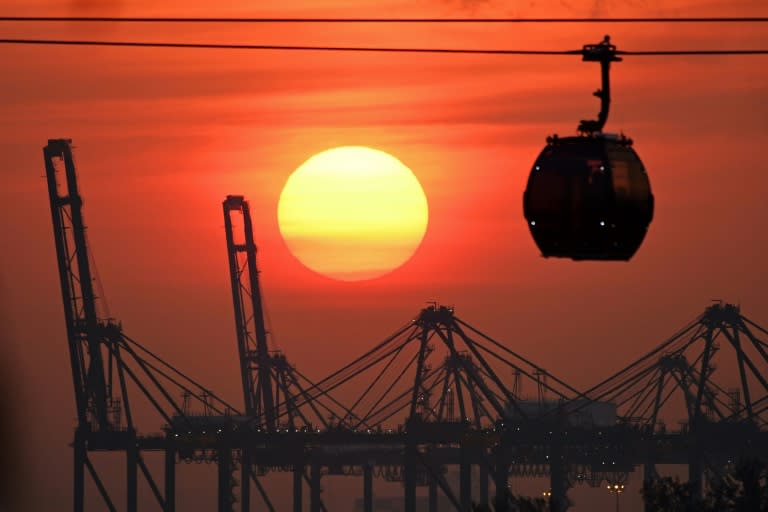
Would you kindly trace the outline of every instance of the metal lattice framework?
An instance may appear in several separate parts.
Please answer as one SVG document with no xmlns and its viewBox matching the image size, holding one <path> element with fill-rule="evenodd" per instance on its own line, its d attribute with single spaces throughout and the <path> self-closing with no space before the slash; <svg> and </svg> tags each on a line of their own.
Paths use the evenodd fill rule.
<svg viewBox="0 0 768 512">
<path fill-rule="evenodd" d="M 616 403 L 622 424 L 635 428 L 655 441 L 644 445 L 644 452 L 636 457 L 643 462 L 646 481 L 656 477 L 656 463 L 688 464 L 689 480 L 697 490 L 693 495 L 701 495 L 705 475 L 717 479 L 736 460 L 752 457 L 765 452 L 768 414 L 768 354 L 767 331 L 743 315 L 738 306 L 718 302 L 706 308 L 702 314 L 647 354 L 585 392 L 592 400 Z M 679 430 L 668 430 L 666 425 L 676 418 Z"/>
<path fill-rule="evenodd" d="M 663 428 L 661 422 L 668 404 L 673 403 L 675 394 L 680 395 L 685 415 L 682 420 L 691 429 L 704 422 L 746 422 L 765 429 L 768 423 L 768 344 L 765 340 L 767 332 L 757 324 L 741 314 L 739 307 L 728 304 L 716 303 L 677 333 L 638 360 L 586 392 L 592 399 L 612 402 L 618 406 L 624 421 L 651 429 Z"/>
<path fill-rule="evenodd" d="M 89 474 L 107 509 L 114 511 L 118 509 L 89 452 L 108 451 L 124 451 L 127 459 L 126 472 L 127 501 L 126 508 L 129 512 L 137 510 L 138 470 L 142 473 L 161 510 L 174 511 L 176 446 L 174 428 L 188 429 L 193 425 L 192 404 L 196 403 L 208 413 L 228 417 L 238 412 L 209 390 L 172 366 L 146 347 L 124 333 L 121 324 L 103 315 L 99 298 L 94 291 L 96 282 L 87 245 L 86 232 L 70 139 L 50 140 L 44 150 L 44 154 L 66 328 L 78 419 L 73 446 L 75 454 L 74 475 L 74 511 L 83 512 L 85 505 L 85 470 Z M 165 491 L 161 492 L 142 456 L 142 451 L 166 451 Z M 141 403 L 142 412 L 148 409 L 155 412 L 154 418 L 166 426 L 166 434 L 140 435 L 134 408 Z"/>
<path fill-rule="evenodd" d="M 547 400 L 557 403 L 573 399 L 581 393 L 537 365 L 455 316 L 452 308 L 435 304 L 423 309 L 419 315 L 373 348 L 318 383 L 308 400 L 333 392 L 341 394 L 350 389 L 361 390 L 350 402 L 351 417 L 342 418 L 342 424 L 352 428 L 389 428 L 417 419 L 424 422 L 466 422 L 478 428 L 490 427 L 498 421 L 524 419 L 548 412 Z M 524 390 L 532 390 L 534 398 L 524 399 Z"/>
<path fill-rule="evenodd" d="M 416 487 L 427 486 L 429 511 L 436 511 L 440 491 L 458 512 L 468 512 L 473 501 L 488 503 L 490 481 L 502 497 L 511 476 L 548 476 L 551 488 L 550 511 L 563 512 L 569 507 L 566 490 L 576 482 L 623 484 L 632 468 L 642 463 L 649 479 L 658 463 L 688 464 L 690 482 L 701 482 L 704 471 L 715 475 L 735 459 L 768 454 L 768 354 L 767 331 L 741 314 L 737 306 L 717 303 L 649 353 L 583 394 L 515 351 L 454 315 L 454 309 L 434 303 L 371 349 L 318 382 L 304 375 L 281 353 L 270 349 L 262 308 L 249 203 L 241 196 L 228 196 L 223 205 L 245 410 L 242 414 L 212 392 L 123 332 L 122 325 L 104 312 L 89 252 L 70 140 L 55 139 L 43 148 L 78 419 L 74 442 L 74 511 L 85 511 L 86 470 L 107 510 L 118 510 L 92 454 L 97 451 L 125 453 L 126 511 L 137 511 L 139 473 L 143 476 L 160 510 L 175 511 L 175 466 L 180 460 L 216 462 L 218 469 L 218 512 L 249 511 L 252 485 L 259 493 L 266 510 L 275 511 L 262 476 L 271 471 L 293 471 L 293 511 L 301 512 L 304 481 L 310 486 L 310 512 L 325 511 L 320 478 L 329 474 L 363 477 L 364 510 L 373 511 L 373 477 L 403 482 L 405 512 L 416 512 Z M 146 452 L 163 452 L 165 461 L 162 491 L 144 456 Z M 458 489 L 454 489 L 445 478 L 446 467 L 459 467 Z M 618 411 L 617 421 L 601 422 L 592 415 L 600 410 Z M 664 427 L 677 410 L 684 412 L 678 431 Z M 472 468 L 478 468 L 480 495 L 472 496 Z M 156 433 L 142 434 L 138 425 L 150 425 Z"/>
<path fill-rule="evenodd" d="M 229 195 L 223 203 L 227 246 L 239 356 L 246 413 L 257 428 L 271 431 L 282 429 L 311 428 L 328 428 L 334 418 L 352 414 L 343 404 L 329 396 L 309 398 L 309 389 L 318 389 L 316 385 L 295 367 L 282 352 L 270 348 L 262 301 L 256 257 L 257 249 L 254 239 L 249 203 L 243 196 Z"/>
</svg>

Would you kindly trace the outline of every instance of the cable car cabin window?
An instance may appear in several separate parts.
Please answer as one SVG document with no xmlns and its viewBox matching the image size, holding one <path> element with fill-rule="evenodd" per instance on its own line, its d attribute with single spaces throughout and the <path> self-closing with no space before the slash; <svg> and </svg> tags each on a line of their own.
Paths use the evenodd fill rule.
<svg viewBox="0 0 768 512">
<path fill-rule="evenodd" d="M 562 205 L 568 200 L 569 192 L 569 183 L 567 177 L 556 168 L 547 168 L 541 167 L 533 172 L 530 178 L 527 195 L 528 201 L 528 207 L 531 213 L 539 217 L 545 216 L 549 217 L 562 215 Z"/>
<path fill-rule="evenodd" d="M 629 163 L 629 173 L 631 185 L 631 198 L 636 201 L 647 202 L 650 195 L 651 195 L 649 179 L 642 165 L 638 159 Z"/>
<path fill-rule="evenodd" d="M 530 177 L 526 194 L 528 215 L 537 218 L 560 219 L 574 225 L 580 225 L 586 222 L 591 222 L 591 217 L 597 216 L 608 207 L 613 196 L 607 164 L 602 158 L 585 158 L 583 148 L 569 148 L 569 154 L 554 155 L 546 151 L 535 165 Z"/>
<path fill-rule="evenodd" d="M 647 202 L 650 195 L 650 184 L 647 175 L 641 162 L 631 149 L 616 149 L 608 151 L 608 156 L 611 161 L 611 172 L 613 184 L 613 188 L 617 203 L 628 202 Z"/>
<path fill-rule="evenodd" d="M 629 167 L 627 163 L 622 161 L 615 161 L 613 164 L 612 173 L 614 193 L 617 201 L 628 200 L 631 196 L 631 187 Z"/>
<path fill-rule="evenodd" d="M 584 207 L 593 213 L 599 212 L 606 208 L 611 197 L 609 172 L 605 162 L 601 159 L 588 159 L 586 162 L 587 169 L 584 184 L 586 195 L 586 201 Z"/>
</svg>

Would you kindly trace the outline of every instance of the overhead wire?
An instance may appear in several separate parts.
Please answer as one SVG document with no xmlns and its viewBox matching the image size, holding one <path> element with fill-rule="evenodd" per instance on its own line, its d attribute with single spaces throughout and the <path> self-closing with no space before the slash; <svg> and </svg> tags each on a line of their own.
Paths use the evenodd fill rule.
<svg viewBox="0 0 768 512">
<path fill-rule="evenodd" d="M 131 47 L 158 48 L 236 50 L 312 51 L 351 52 L 408 53 L 499 55 L 558 56 L 583 54 L 583 50 L 537 50 L 503 49 L 433 48 L 358 46 L 273 45 L 228 43 L 165 42 L 52 39 L 34 39 L 12 38 L 10 39 L 0 39 L 0 44 L 69 46 Z M 616 51 L 616 55 L 633 56 L 690 56 L 735 55 L 768 55 L 768 49 L 696 49 L 694 50 L 662 50 Z"/>
<path fill-rule="evenodd" d="M 523 17 L 507 18 L 456 18 L 410 17 L 389 18 L 385 17 L 319 17 L 315 18 L 303 17 L 120 17 L 98 16 L 0 16 L 0 22 L 75 22 L 98 23 L 237 23 L 241 24 L 262 23 L 305 23 L 338 24 L 352 23 L 413 24 L 485 24 L 489 23 L 502 24 L 554 24 L 643 23 L 768 23 L 768 17 L 621 17 L 607 18 L 585 17 L 553 18 L 527 18 Z"/>
<path fill-rule="evenodd" d="M 324 46 L 302 45 L 274 45 L 223 43 L 158 42 L 138 41 L 69 40 L 27 39 L 0 39 L 0 44 L 47 45 L 86 46 L 141 47 L 203 49 L 232 50 L 258 50 L 358 52 L 414 53 L 472 54 L 541 55 L 571 55 L 580 54 L 582 50 L 567 51 L 482 49 L 438 48 L 381 47 L 363 46 Z"/>
</svg>

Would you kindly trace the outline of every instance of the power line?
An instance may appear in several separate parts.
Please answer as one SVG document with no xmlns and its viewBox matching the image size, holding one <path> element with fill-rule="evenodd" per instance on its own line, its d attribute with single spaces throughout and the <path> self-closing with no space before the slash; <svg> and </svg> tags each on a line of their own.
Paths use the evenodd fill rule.
<svg viewBox="0 0 768 512">
<path fill-rule="evenodd" d="M 174 48 L 197 49 L 234 50 L 314 51 L 355 52 L 412 53 L 455 54 L 516 55 L 554 56 L 559 55 L 581 55 L 583 50 L 536 50 L 490 49 L 434 48 L 380 47 L 313 46 L 239 44 L 217 43 L 157 42 L 80 40 L 18 39 L 0 39 L 0 44 L 39 45 L 84 46 L 122 47 Z M 694 56 L 717 55 L 768 55 L 768 49 L 718 49 L 714 50 L 661 50 L 639 51 L 616 51 L 616 55 L 639 56 Z"/>
<path fill-rule="evenodd" d="M 727 23 L 768 23 L 768 17 L 651 17 L 629 18 L 368 18 L 364 17 L 346 18 L 307 18 L 229 17 L 220 18 L 216 17 L 58 17 L 36 16 L 0 16 L 0 22 L 49 22 L 148 23 L 381 23 L 385 24 L 398 23 L 418 24 L 423 23 L 568 23 Z"/>
</svg>

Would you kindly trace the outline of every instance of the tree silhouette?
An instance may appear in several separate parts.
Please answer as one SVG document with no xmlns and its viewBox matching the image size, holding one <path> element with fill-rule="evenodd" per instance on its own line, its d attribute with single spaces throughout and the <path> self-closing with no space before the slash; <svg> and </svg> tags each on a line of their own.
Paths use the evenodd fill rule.
<svg viewBox="0 0 768 512">
<path fill-rule="evenodd" d="M 697 500 L 693 498 L 692 486 L 669 477 L 657 478 L 645 484 L 642 491 L 644 501 L 655 511 L 662 512 L 751 512 L 768 511 L 768 465 L 763 459 L 747 459 L 737 465 L 721 477 L 710 478 L 705 496 Z"/>
<path fill-rule="evenodd" d="M 678 478 L 664 477 L 659 477 L 645 483 L 641 492 L 644 501 L 646 505 L 650 505 L 651 509 L 658 512 L 698 512 L 704 510 L 700 508 L 695 508 L 691 502 L 692 488 L 690 484 L 680 482 Z"/>
<path fill-rule="evenodd" d="M 712 510 L 740 512 L 757 511 L 768 511 L 768 465 L 765 461 L 757 459 L 748 459 L 737 465 L 733 470 L 722 477 L 712 482 L 707 497 L 707 505 L 712 507 Z"/>
</svg>

